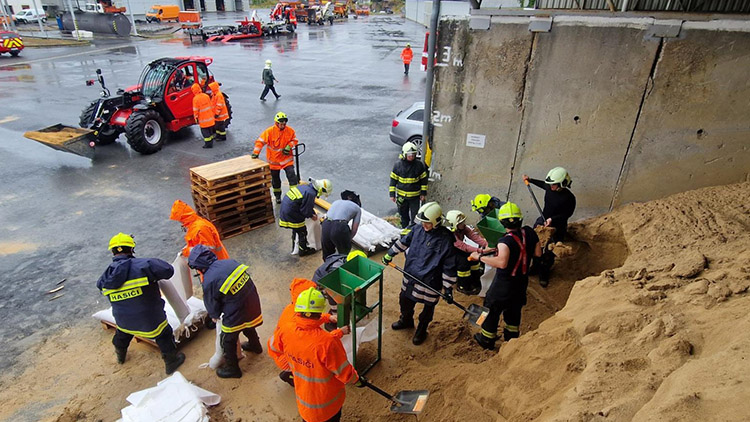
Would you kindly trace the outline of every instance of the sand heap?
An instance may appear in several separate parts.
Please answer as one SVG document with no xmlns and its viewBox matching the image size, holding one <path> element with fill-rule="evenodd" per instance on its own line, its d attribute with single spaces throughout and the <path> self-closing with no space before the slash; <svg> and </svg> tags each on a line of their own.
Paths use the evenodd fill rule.
<svg viewBox="0 0 750 422">
<path fill-rule="evenodd" d="M 576 282 L 566 306 L 534 331 L 523 333 L 519 339 L 502 344 L 498 353 L 479 352 L 468 344 L 471 330 L 460 324 L 436 324 L 428 350 L 397 353 L 387 371 L 398 375 L 378 381 L 401 388 L 429 388 L 433 393 L 423 419 L 438 421 L 566 420 L 581 421 L 748 420 L 750 413 L 750 298 L 747 293 L 750 282 L 750 183 L 694 191 L 643 204 L 632 204 L 612 213 L 576 224 L 572 232 L 580 240 L 605 243 L 622 235 L 631 253 L 622 266 Z M 346 405 L 354 420 L 393 420 L 367 403 L 373 398 L 361 395 Z"/>
</svg>

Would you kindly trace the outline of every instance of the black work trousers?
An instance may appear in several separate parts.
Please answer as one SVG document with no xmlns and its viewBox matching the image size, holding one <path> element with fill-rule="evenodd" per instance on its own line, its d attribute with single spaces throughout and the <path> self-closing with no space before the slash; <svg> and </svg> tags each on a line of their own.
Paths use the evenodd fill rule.
<svg viewBox="0 0 750 422">
<path fill-rule="evenodd" d="M 299 228 L 293 228 L 292 236 L 293 248 L 295 243 L 293 242 L 298 241 L 300 248 L 308 248 L 308 240 L 307 242 L 308 232 L 306 226 L 303 226 Z"/>
<path fill-rule="evenodd" d="M 278 99 L 279 95 L 277 93 L 273 84 L 265 84 L 265 86 L 260 98 L 260 99 L 264 100 L 267 94 L 268 94 L 269 90 L 273 93 L 276 98 Z"/>
<path fill-rule="evenodd" d="M 226 125 L 228 120 L 224 120 L 222 121 L 216 120 L 215 123 L 216 140 L 219 141 L 223 141 L 227 139 Z"/>
<path fill-rule="evenodd" d="M 492 339 L 497 338 L 497 332 L 501 314 L 506 326 L 514 327 L 516 332 L 520 326 L 522 306 L 520 303 L 514 303 L 510 300 L 485 300 L 484 306 L 490 309 L 485 321 L 481 324 L 482 334 L 486 337 Z"/>
<path fill-rule="evenodd" d="M 351 230 L 347 220 L 332 220 L 326 219 L 322 224 L 322 258 L 325 262 L 326 258 L 336 252 L 342 255 L 347 255 L 351 250 Z"/>
<path fill-rule="evenodd" d="M 210 142 L 214 140 L 215 134 L 215 126 L 205 128 L 201 127 L 200 130 L 204 142 Z"/>
<path fill-rule="evenodd" d="M 157 344 L 162 354 L 172 354 L 177 351 L 176 344 L 174 340 L 173 333 L 171 326 L 167 325 L 165 329 L 158 336 L 153 339 Z M 131 341 L 134 336 L 117 329 L 113 337 L 112 342 L 115 347 L 121 349 L 127 349 Z"/>
<path fill-rule="evenodd" d="M 272 188 L 274 196 L 278 199 L 281 198 L 281 178 L 280 174 L 281 170 L 271 170 L 272 182 Z M 299 182 L 293 165 L 289 165 L 283 169 L 286 175 L 287 180 L 289 183 L 290 187 L 296 186 Z"/>
<path fill-rule="evenodd" d="M 409 71 L 410 65 L 409 63 L 404 63 L 404 74 L 408 74 Z"/>
<path fill-rule="evenodd" d="M 405 228 L 412 224 L 420 206 L 420 201 L 419 197 L 412 197 L 408 198 L 404 197 L 397 197 L 397 204 L 398 210 L 401 220 L 401 227 Z"/>
<path fill-rule="evenodd" d="M 232 366 L 236 365 L 238 361 L 237 352 L 237 343 L 239 339 L 240 331 L 230 333 L 226 333 L 222 331 L 220 335 L 220 340 L 222 347 L 222 351 L 225 361 Z M 250 342 L 259 342 L 259 338 L 255 328 L 250 328 L 240 330 Z"/>
<path fill-rule="evenodd" d="M 416 302 L 413 300 L 402 290 L 399 297 L 399 302 L 402 321 L 408 323 L 413 320 L 415 312 Z M 435 304 L 431 304 L 423 303 L 423 309 L 419 316 L 419 323 L 428 324 L 432 321 L 434 314 Z"/>
</svg>

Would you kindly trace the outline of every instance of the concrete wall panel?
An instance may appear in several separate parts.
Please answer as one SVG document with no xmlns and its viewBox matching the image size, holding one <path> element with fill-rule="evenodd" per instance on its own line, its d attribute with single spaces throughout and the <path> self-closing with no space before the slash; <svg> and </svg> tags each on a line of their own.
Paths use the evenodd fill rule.
<svg viewBox="0 0 750 422">
<path fill-rule="evenodd" d="M 592 216 L 609 208 L 658 46 L 658 41 L 644 40 L 644 29 L 624 27 L 599 27 L 554 25 L 550 33 L 538 33 L 527 79 L 525 110 L 518 155 L 509 199 L 517 203 L 528 213 L 538 214 L 521 178 L 524 173 L 542 180 L 549 169 L 558 166 L 565 167 L 574 179 L 573 190 L 577 198 L 576 218 Z"/>
<path fill-rule="evenodd" d="M 446 211 L 454 207 L 469 212 L 471 199 L 478 193 L 488 193 L 505 198 L 510 181 L 510 170 L 513 164 L 520 125 L 526 63 L 531 50 L 532 36 L 526 25 L 512 25 L 494 26 L 488 31 L 469 31 L 467 22 L 448 22 L 442 21 L 437 53 L 441 66 L 437 68 L 433 102 L 433 109 L 439 112 L 442 120 L 449 116 L 451 121 L 440 121 L 434 132 L 436 154 L 432 168 L 442 176 L 436 187 L 434 198 L 440 201 Z M 467 133 L 485 135 L 485 148 L 466 146 Z"/>
<path fill-rule="evenodd" d="M 615 201 L 615 206 L 634 201 L 644 201 L 662 197 L 674 192 L 747 180 L 750 169 L 750 76 L 750 33 L 717 31 L 687 30 L 680 39 L 666 39 L 655 71 L 654 80 L 644 104 Z"/>
</svg>

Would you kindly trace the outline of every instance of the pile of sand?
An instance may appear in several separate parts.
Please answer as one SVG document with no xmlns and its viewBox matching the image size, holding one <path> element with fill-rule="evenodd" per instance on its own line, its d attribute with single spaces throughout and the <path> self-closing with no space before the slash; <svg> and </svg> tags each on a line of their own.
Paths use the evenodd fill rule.
<svg viewBox="0 0 750 422">
<path fill-rule="evenodd" d="M 500 345 L 499 352 L 483 351 L 471 342 L 475 329 L 460 320 L 461 312 L 444 304 L 439 305 L 425 345 L 412 346 L 409 333 L 387 331 L 384 336 L 384 359 L 367 376 L 385 390 L 430 389 L 431 395 L 421 421 L 564 420 L 568 421 L 747 420 L 750 416 L 750 327 L 748 288 L 750 284 L 750 183 L 694 191 L 643 204 L 633 204 L 606 215 L 575 224 L 570 230 L 577 240 L 558 261 L 550 288 L 542 289 L 532 280 L 520 338 Z M 96 329 L 90 321 L 59 334 L 25 358 L 30 365 L 20 377 L 3 380 L 1 419 L 10 420 L 96 421 L 116 419 L 128 393 L 153 385 L 164 376 L 157 354 L 143 345 L 133 346 L 127 364 L 116 365 L 109 341 L 111 333 Z M 213 336 L 203 335 L 185 348 L 188 360 L 180 371 L 191 381 L 222 396 L 224 401 L 211 411 L 212 421 L 297 421 L 293 391 L 276 378 L 277 371 L 267 356 L 249 356 L 240 364 L 245 374 L 241 380 L 220 380 L 210 371 L 196 368 L 213 354 Z M 387 401 L 369 391 L 349 388 L 343 418 L 348 421 L 413 421 L 413 417 L 390 415 Z M 386 270 L 386 326 L 397 317 L 398 274 Z M 261 337 L 268 338 L 279 310 L 267 311 Z M 254 268 L 259 273 L 289 270 L 292 278 L 295 266 L 284 268 L 270 264 L 268 269 Z M 285 285 L 272 291 L 283 302 Z M 309 259 L 305 272 L 319 263 Z M 460 295 L 456 299 L 467 304 L 471 299 Z"/>
</svg>

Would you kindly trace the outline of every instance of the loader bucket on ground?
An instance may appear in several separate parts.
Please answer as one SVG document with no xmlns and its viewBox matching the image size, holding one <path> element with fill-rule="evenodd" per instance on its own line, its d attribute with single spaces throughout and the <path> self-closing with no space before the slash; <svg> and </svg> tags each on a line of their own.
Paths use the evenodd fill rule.
<svg viewBox="0 0 750 422">
<path fill-rule="evenodd" d="M 71 153 L 92 159 L 94 155 L 94 142 L 96 138 L 92 130 L 74 127 L 66 126 L 61 123 L 35 131 L 30 131 L 23 133 L 26 138 L 39 142 L 54 149 Z"/>
</svg>

